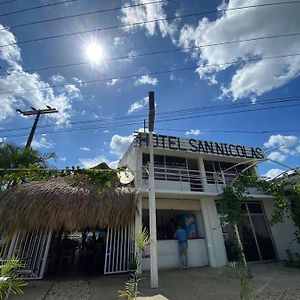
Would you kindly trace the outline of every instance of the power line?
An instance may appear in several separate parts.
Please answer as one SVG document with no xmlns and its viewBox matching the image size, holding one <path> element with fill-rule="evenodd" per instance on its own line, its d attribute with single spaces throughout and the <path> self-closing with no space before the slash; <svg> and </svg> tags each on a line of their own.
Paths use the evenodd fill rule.
<svg viewBox="0 0 300 300">
<path fill-rule="evenodd" d="M 174 1 L 172 0 L 161 0 L 145 3 L 141 3 L 132 5 L 122 6 L 111 8 L 106 9 L 98 10 L 82 13 L 70 15 L 36 21 L 6 27 L 0 30 L 13 29 L 19 28 L 27 26 L 40 24 L 50 22 L 63 20 L 77 17 L 88 16 L 94 14 L 104 13 L 114 11 L 141 6 L 160 3 Z M 261 4 L 245 6 L 233 8 L 219 9 L 200 12 L 199 15 L 211 14 L 230 11 L 236 11 L 244 9 L 259 8 L 282 5 L 295 4 L 299 4 L 300 1 L 287 1 L 285 2 L 276 2 Z M 13 1 L 19 1 L 15 0 Z"/>
<path fill-rule="evenodd" d="M 189 67 L 159 71 L 144 73 L 120 76 L 116 76 L 108 78 L 100 79 L 93 79 L 84 81 L 85 84 L 90 84 L 104 82 L 108 82 L 115 79 L 120 79 L 118 80 L 126 79 L 135 78 L 143 76 L 155 76 L 172 73 L 186 71 L 195 70 L 199 68 L 218 66 L 222 66 L 236 64 L 244 62 L 248 62 L 269 59 L 275 59 L 282 58 L 286 57 L 299 56 L 300 54 L 296 54 L 282 55 L 273 56 L 262 58 L 253 58 L 245 60 L 235 60 L 230 62 L 226 62 L 222 64 L 206 64 Z M 68 83 L 52 85 L 48 85 L 47 87 L 31 89 L 21 89 L 17 90 L 18 93 L 23 92 L 37 91 L 41 91 L 61 87 L 65 87 L 71 85 L 77 86 L 81 84 L 75 82 L 73 83 Z M 5 94 L 9 94 L 16 93 L 15 89 L 14 91 L 8 91 L 0 92 L 0 95 Z"/>
<path fill-rule="evenodd" d="M 88 16 L 88 15 L 104 13 L 125 9 L 154 4 L 174 1 L 172 0 L 159 0 L 145 3 L 141 3 L 130 5 L 121 6 L 117 7 L 98 10 L 82 13 L 65 16 L 58 17 L 46 19 L 43 20 L 30 22 L 17 25 L 8 26 L 1 29 L 0 30 L 0 31 L 5 30 L 7 30 L 19 28 L 27 26 L 40 24 L 55 21 L 63 20 L 77 17 Z"/>
<path fill-rule="evenodd" d="M 32 39 L 20 41 L 12 43 L 1 45 L 0 46 L 1 47 L 24 44 L 34 42 L 47 40 L 57 38 L 83 34 L 88 33 L 97 32 L 107 30 L 111 30 L 124 28 L 143 25 L 146 24 L 157 22 L 172 20 L 186 18 L 188 18 L 201 15 L 204 13 L 202 12 L 197 12 L 199 13 L 195 13 L 183 15 L 161 18 L 145 21 L 127 24 L 118 25 L 114 25 L 110 26 L 87 30 L 68 33 L 53 35 L 51 36 Z M 295 3 L 300 3 L 300 1 L 295 1 Z"/>
<path fill-rule="evenodd" d="M 63 0 L 63 1 L 52 3 L 47 4 L 33 7 L 29 8 L 27 8 L 15 11 L 6 13 L 0 15 L 0 17 L 3 17 L 15 14 L 20 13 L 31 11 L 38 9 L 44 8 L 47 7 L 54 6 L 62 4 L 65 4 L 78 1 L 79 0 Z M 9 2 L 8 0 L 7 2 Z M 11 2 L 13 2 L 12 0 Z"/>
<path fill-rule="evenodd" d="M 172 118 L 160 119 L 155 122 L 160 123 L 173 121 L 189 119 L 215 116 L 232 114 L 250 112 L 259 111 L 263 111 L 271 109 L 285 108 L 292 107 L 300 107 L 300 103 L 295 105 L 286 105 L 282 106 L 276 105 L 268 107 L 239 110 L 230 112 L 223 112 L 211 113 L 199 115 L 200 114 L 193 116 L 185 116 L 177 118 Z M 109 124 L 104 125 L 100 126 L 92 126 L 80 127 L 69 129 L 53 130 L 40 132 L 36 134 L 40 134 L 63 133 L 71 132 L 75 132 L 89 130 L 105 129 L 110 128 L 129 126 L 142 124 L 141 123 L 141 121 L 137 122 L 118 124 L 115 122 L 109 125 Z M 9 138 L 16 137 L 22 137 L 25 135 L 21 134 L 17 134 L 15 135 L 11 135 L 5 136 Z"/>
<path fill-rule="evenodd" d="M 134 59 L 149 56 L 163 54 L 178 52 L 183 51 L 194 50 L 212 46 L 218 46 L 215 44 L 207 44 L 205 45 L 197 46 L 181 48 L 175 48 L 162 50 L 143 53 L 139 54 L 135 54 L 131 55 L 131 54 L 115 57 L 107 58 L 102 58 L 101 61 L 106 61 L 123 60 Z M 89 61 L 83 61 L 83 62 L 55 65 L 29 69 L 25 69 L 25 72 L 36 72 L 60 68 L 76 67 L 78 66 L 89 65 L 92 63 Z M 272 59 L 287 57 L 294 56 L 299 56 L 300 54 L 300 53 L 296 53 L 294 54 L 289 54 L 273 56 L 270 57 L 252 58 L 251 61 L 259 60 Z M 250 40 L 241 40 L 238 42 L 247 42 Z M 238 60 L 235 62 L 245 62 L 245 60 Z M 233 41 L 229 41 L 226 43 L 233 43 Z M 300 35 L 300 32 L 299 34 L 296 35 Z"/>
<path fill-rule="evenodd" d="M 203 112 L 210 111 L 208 112 L 217 111 L 222 111 L 230 109 L 236 109 L 249 106 L 253 106 L 253 102 L 249 103 L 243 103 L 215 105 L 196 107 L 187 109 L 173 110 L 169 111 L 157 112 L 157 118 L 162 118 L 174 115 L 178 116 L 179 115 L 184 115 L 195 114 L 195 112 Z M 102 122 L 105 126 L 105 121 L 107 125 L 108 123 L 113 121 L 114 125 L 116 121 L 124 121 L 133 119 L 135 120 L 139 120 L 139 122 L 144 118 L 144 114 L 136 114 L 134 115 L 128 115 L 120 116 L 98 120 L 89 120 L 91 119 L 86 120 L 73 122 L 63 123 L 61 125 L 66 124 L 70 125 L 85 124 L 97 123 Z M 261 105 L 266 106 L 266 105 L 282 103 L 291 102 L 300 100 L 300 95 L 294 95 L 296 96 L 270 98 L 258 100 L 256 101 L 255 105 Z M 31 128 L 29 127 L 24 127 L 20 128 L 16 128 L 6 129 L 0 130 L 0 132 L 9 132 L 13 131 L 26 130 Z M 54 125 L 47 125 L 41 126 L 38 128 L 44 128 L 51 127 Z"/>
<path fill-rule="evenodd" d="M 298 129 L 287 129 L 265 130 L 258 131 L 248 130 L 217 130 L 203 129 L 205 130 L 200 130 L 199 136 L 202 133 L 236 133 L 255 134 L 267 134 L 276 132 L 277 133 L 289 133 L 294 132 L 292 133 L 299 132 L 300 132 L 300 130 Z M 167 131 L 184 132 L 190 131 L 192 129 L 182 129 L 164 128 L 159 128 L 156 130 L 163 131 Z"/>
</svg>

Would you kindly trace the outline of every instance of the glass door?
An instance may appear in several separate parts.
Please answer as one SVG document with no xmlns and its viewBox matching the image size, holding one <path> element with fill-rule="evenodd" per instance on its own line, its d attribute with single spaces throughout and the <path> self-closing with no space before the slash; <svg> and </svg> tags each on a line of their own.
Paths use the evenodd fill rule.
<svg viewBox="0 0 300 300">
<path fill-rule="evenodd" d="M 248 262 L 257 261 L 273 260 L 276 259 L 276 253 L 272 238 L 270 229 L 261 203 L 257 202 L 243 202 L 241 205 L 245 216 L 242 224 L 238 226 L 243 246 L 246 259 Z M 230 224 L 222 224 L 223 235 L 227 254 L 228 261 L 233 261 L 238 259 L 238 253 L 236 247 L 236 237 L 233 228 Z"/>
</svg>

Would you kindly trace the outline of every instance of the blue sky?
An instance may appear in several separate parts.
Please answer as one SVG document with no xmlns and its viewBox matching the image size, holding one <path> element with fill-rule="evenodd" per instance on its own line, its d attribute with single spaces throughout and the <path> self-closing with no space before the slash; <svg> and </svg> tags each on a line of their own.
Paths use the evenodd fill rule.
<svg viewBox="0 0 300 300">
<path fill-rule="evenodd" d="M 150 90 L 155 91 L 157 116 L 156 132 L 172 135 L 261 147 L 265 149 L 279 148 L 268 152 L 269 157 L 291 167 L 299 166 L 300 151 L 299 124 L 299 98 L 292 101 L 286 98 L 299 95 L 300 57 L 300 36 L 271 37 L 275 36 L 297 33 L 300 25 L 299 4 L 274 5 L 236 10 L 223 10 L 237 7 L 282 1 L 253 0 L 245 2 L 237 1 L 166 1 L 126 8 L 124 6 L 153 2 L 148 0 L 116 1 L 78 0 L 0 17 L 0 45 L 12 44 L 0 48 L 0 106 L 0 139 L 21 145 L 25 142 L 34 118 L 20 116 L 14 109 L 44 108 L 46 104 L 58 109 L 60 113 L 42 117 L 32 146 L 43 152 L 55 152 L 59 158 L 53 164 L 59 167 L 78 165 L 89 167 L 105 160 L 113 166 L 132 140 L 133 131 L 143 127 L 143 118 L 147 118 L 147 95 Z M 258 111 L 201 117 L 196 117 L 196 110 L 191 113 L 192 118 L 167 122 L 160 114 L 178 110 L 220 105 L 251 104 L 243 109 L 269 108 Z M 220 12 L 147 23 L 132 27 L 125 27 L 23 43 L 24 41 L 118 25 L 137 23 L 216 10 Z M 128 57 L 125 59 L 116 59 L 85 63 L 78 66 L 53 68 L 35 71 L 46 67 L 88 62 L 87 49 L 92 44 L 101 48 L 102 58 Z M 32 1 L 28 0 L 2 4 L 0 15 L 37 6 L 53 3 L 52 1 Z M 32 22 L 122 6 L 123 9 L 19 27 L 14 26 Z M 267 161 L 260 166 L 261 174 L 276 174 L 285 167 Z M 134 56 L 146 53 L 159 52 L 171 49 L 178 51 L 140 57 Z M 152 73 L 201 66 L 197 69 L 159 74 Z M 261 104 L 280 97 L 284 101 L 276 104 Z M 145 75 L 124 79 L 119 78 L 139 74 Z M 226 131 L 249 131 L 257 133 L 230 132 Z M 178 113 L 173 113 L 172 118 L 180 117 Z M 255 41 L 236 42 L 255 38 Z M 243 60 L 237 64 L 229 63 L 237 60 Z M 230 44 L 219 43 L 236 41 Z M 271 109 L 275 105 L 281 108 Z"/>
</svg>

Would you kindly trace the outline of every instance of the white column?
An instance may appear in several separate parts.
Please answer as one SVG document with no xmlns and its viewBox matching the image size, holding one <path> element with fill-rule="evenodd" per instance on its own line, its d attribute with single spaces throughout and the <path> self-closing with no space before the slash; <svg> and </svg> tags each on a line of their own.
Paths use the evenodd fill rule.
<svg viewBox="0 0 300 300">
<path fill-rule="evenodd" d="M 209 262 L 210 267 L 219 267 L 223 266 L 227 264 L 227 260 L 226 253 L 222 231 L 219 218 L 217 212 L 215 202 L 213 199 L 201 199 L 200 202 L 202 213 L 207 247 Z"/>
<path fill-rule="evenodd" d="M 156 215 L 156 205 L 155 192 L 154 169 L 154 165 L 153 142 L 153 132 L 149 132 L 150 140 L 149 146 L 150 154 L 149 177 L 149 206 L 150 240 L 150 268 L 151 288 L 158 288 L 159 285 L 158 280 L 158 274 L 157 241 Z"/>
<path fill-rule="evenodd" d="M 202 158 L 199 158 L 199 165 L 201 173 L 202 183 L 203 184 L 207 184 L 206 174 L 205 169 L 204 163 Z"/>
</svg>

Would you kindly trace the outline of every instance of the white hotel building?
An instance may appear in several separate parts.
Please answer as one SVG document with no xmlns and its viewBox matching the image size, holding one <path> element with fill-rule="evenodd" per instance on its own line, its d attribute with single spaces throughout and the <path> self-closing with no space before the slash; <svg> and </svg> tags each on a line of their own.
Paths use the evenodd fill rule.
<svg viewBox="0 0 300 300">
<path fill-rule="evenodd" d="M 235 259 L 235 250 L 231 243 L 232 229 L 229 225 L 221 226 L 217 208 L 217 198 L 223 187 L 234 179 L 243 170 L 258 160 L 262 159 L 264 155 L 261 149 L 252 147 L 187 139 L 170 136 L 154 135 L 154 155 L 155 189 L 157 217 L 157 237 L 158 265 L 160 269 L 177 267 L 179 262 L 177 243 L 173 236 L 178 223 L 185 224 L 189 237 L 189 245 L 188 249 L 189 263 L 191 267 L 208 266 L 217 267 L 226 265 L 228 261 Z M 250 190 L 251 199 L 247 198 L 242 204 L 242 208 L 245 213 L 245 223 L 240 228 L 246 259 L 250 262 L 259 261 L 282 260 L 286 259 L 286 249 L 300 252 L 299 245 L 291 242 L 294 238 L 295 229 L 291 220 L 287 218 L 284 222 L 270 226 L 268 222 L 271 218 L 273 211 L 273 198 L 254 189 Z M 147 166 L 149 162 L 148 133 L 139 133 L 119 163 L 120 166 L 127 166 L 135 175 L 135 185 L 140 194 L 139 205 L 136 226 L 142 222 L 144 226 L 149 227 L 148 182 Z M 143 261 L 143 269 L 149 269 L 150 263 L 147 254 Z M 249 167 L 247 171 L 258 175 L 256 166 Z"/>
</svg>

